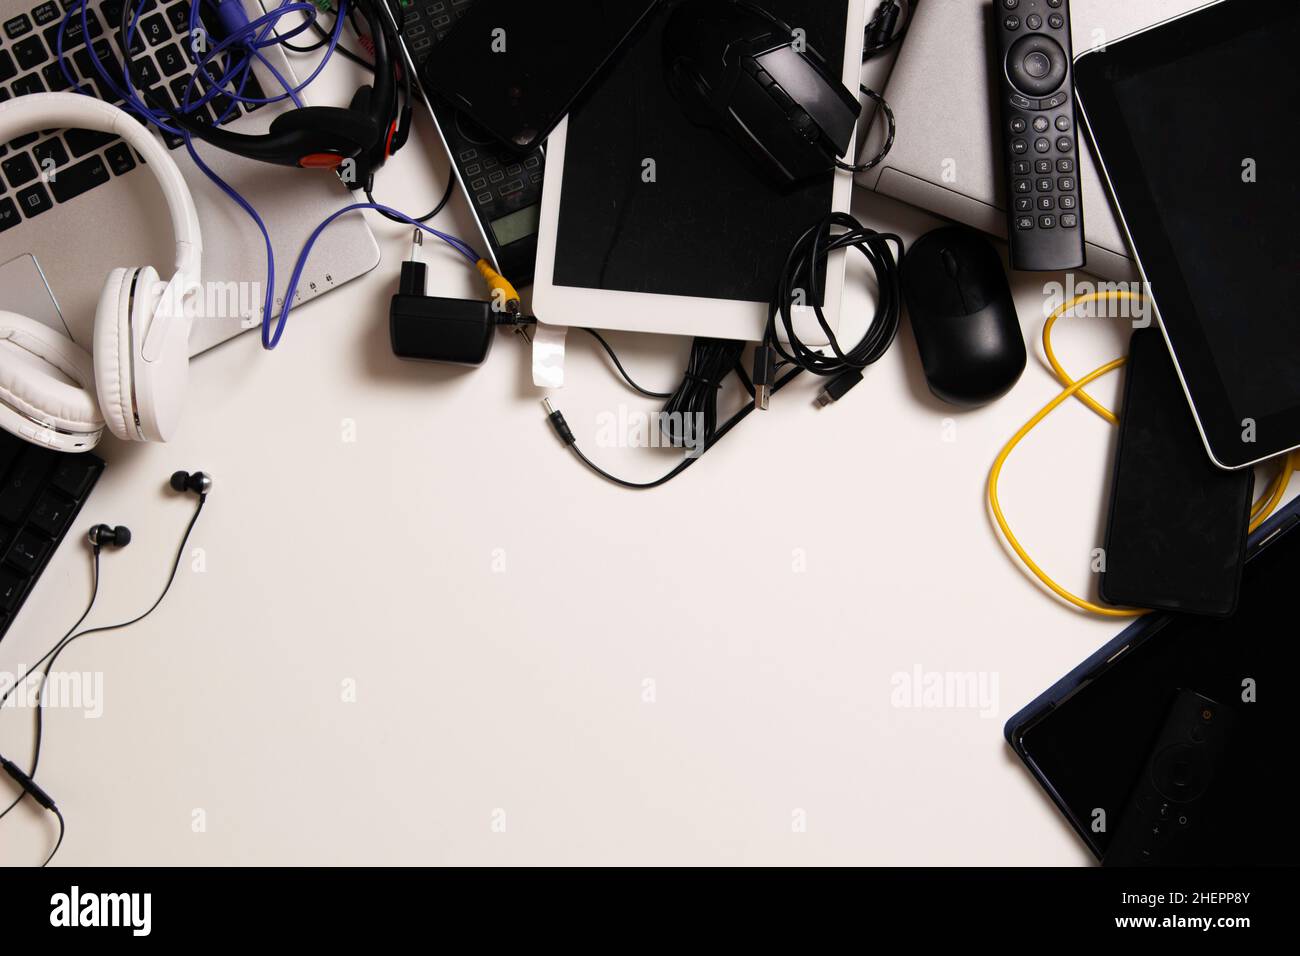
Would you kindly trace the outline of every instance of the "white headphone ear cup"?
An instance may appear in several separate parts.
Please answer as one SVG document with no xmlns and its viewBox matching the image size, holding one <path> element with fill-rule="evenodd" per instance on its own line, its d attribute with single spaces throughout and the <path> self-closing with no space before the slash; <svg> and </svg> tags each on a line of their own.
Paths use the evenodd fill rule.
<svg viewBox="0 0 1300 956">
<path fill-rule="evenodd" d="M 95 398 L 91 355 L 66 336 L 36 321 L 14 313 L 0 311 L 0 337 L 9 342 L 9 347 L 0 348 L 0 401 L 24 417 L 74 432 L 95 433 L 105 425 Z M 43 371 L 41 367 L 23 359 L 21 352 L 37 355 L 72 379 L 77 384 L 69 384 Z M 77 440 L 76 450 L 84 450 L 95 442 L 83 436 Z"/>
<path fill-rule="evenodd" d="M 101 413 L 110 432 L 122 440 L 139 440 L 134 427 L 134 413 L 131 406 L 130 353 L 131 346 L 128 326 L 131 283 L 139 269 L 116 268 L 109 274 L 97 308 L 94 331 L 94 375 Z"/>
</svg>

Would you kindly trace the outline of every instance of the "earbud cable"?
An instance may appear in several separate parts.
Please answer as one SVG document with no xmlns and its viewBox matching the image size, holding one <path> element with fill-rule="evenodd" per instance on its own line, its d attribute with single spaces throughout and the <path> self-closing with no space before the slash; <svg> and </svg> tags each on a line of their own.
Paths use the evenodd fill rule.
<svg viewBox="0 0 1300 956">
<path fill-rule="evenodd" d="M 43 735 L 43 690 L 50 671 L 65 649 L 77 640 L 88 635 L 125 629 L 145 619 L 157 609 L 169 592 L 174 582 L 194 527 L 206 503 L 207 495 L 200 495 L 198 503 L 182 537 L 165 584 L 155 601 L 144 611 L 127 621 L 76 631 L 94 605 L 99 586 L 99 548 L 94 552 L 95 582 L 91 600 L 76 625 L 33 665 L 26 672 L 0 700 L 0 706 L 17 687 L 24 685 L 29 677 L 38 669 L 43 670 L 37 685 L 33 763 L 27 776 L 34 778 L 39 761 Z M 42 865 L 48 865 L 61 845 L 66 825 L 56 806 L 51 809 L 59 821 L 59 835 L 54 849 Z M 27 795 L 24 791 L 0 815 L 1 820 Z"/>
</svg>

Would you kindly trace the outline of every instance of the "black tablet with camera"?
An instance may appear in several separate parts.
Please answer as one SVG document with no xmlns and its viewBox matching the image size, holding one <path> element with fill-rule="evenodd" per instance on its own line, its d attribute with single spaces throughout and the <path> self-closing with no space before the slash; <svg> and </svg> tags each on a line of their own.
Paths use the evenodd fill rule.
<svg viewBox="0 0 1300 956">
<path fill-rule="evenodd" d="M 1294 615 L 1294 583 L 1300 568 L 1300 500 L 1271 517 L 1252 537 L 1238 605 L 1230 616 L 1214 618 L 1168 613 L 1151 613 L 1129 627 L 1007 722 L 1004 732 L 1009 743 L 1096 857 L 1121 863 L 1182 864 L 1293 864 L 1300 850 L 1300 827 L 1288 811 L 1294 776 L 1290 757 L 1300 726 L 1291 686 L 1300 664 L 1300 644 L 1288 637 Z"/>
<path fill-rule="evenodd" d="M 1300 99 L 1300 4 L 1223 0 L 1080 55 L 1075 65 L 1076 93 L 1100 164 L 1211 459 L 1223 468 L 1241 468 L 1300 446 L 1300 179 L 1293 168 L 1300 141 L 1294 120 Z"/>
</svg>

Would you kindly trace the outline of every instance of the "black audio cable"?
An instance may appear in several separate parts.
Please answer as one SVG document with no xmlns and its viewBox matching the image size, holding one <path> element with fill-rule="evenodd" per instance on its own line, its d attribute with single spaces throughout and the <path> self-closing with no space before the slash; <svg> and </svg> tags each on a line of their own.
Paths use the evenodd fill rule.
<svg viewBox="0 0 1300 956">
<path fill-rule="evenodd" d="M 151 615 L 170 591 L 194 527 L 206 503 L 207 495 L 205 491 L 199 493 L 198 502 L 179 545 L 167 579 L 158 597 L 145 611 L 127 621 L 75 631 L 93 608 L 99 589 L 100 567 L 100 549 L 97 544 L 93 549 L 94 583 L 91 600 L 75 625 L 27 670 L 0 699 L 0 707 L 18 687 L 25 686 L 28 679 L 39 669 L 41 674 L 36 687 L 36 723 L 31 771 L 25 771 L 7 758 L 0 757 L 0 768 L 17 783 L 23 792 L 0 813 L 0 821 L 9 814 L 25 796 L 30 796 L 42 807 L 54 815 L 59 823 L 58 836 L 54 847 L 42 865 L 47 866 L 61 846 L 66 828 L 63 816 L 53 799 L 34 779 L 39 761 L 43 737 L 43 690 L 51 669 L 63 652 L 74 642 L 86 636 L 111 632 L 130 627 Z"/>
<path fill-rule="evenodd" d="M 775 374 L 783 367 L 792 366 L 830 379 L 817 402 L 823 406 L 840 399 L 863 378 L 863 370 L 881 358 L 894 342 L 900 325 L 902 297 L 899 264 L 904 254 L 904 242 L 896 235 L 875 232 L 847 213 L 833 213 L 804 233 L 795 243 L 780 274 L 763 339 L 755 353 L 753 378 L 758 408 L 766 410 Z M 823 273 L 827 256 L 839 249 L 857 249 L 873 268 L 878 288 L 875 313 L 861 339 L 847 351 L 841 346 L 823 311 Z M 801 342 L 795 327 L 794 311 L 801 306 L 812 310 L 828 344 L 814 349 Z"/>
<path fill-rule="evenodd" d="M 864 62 L 880 54 L 902 41 L 910 27 L 918 0 L 881 0 L 866 27 L 863 57 Z"/>
</svg>

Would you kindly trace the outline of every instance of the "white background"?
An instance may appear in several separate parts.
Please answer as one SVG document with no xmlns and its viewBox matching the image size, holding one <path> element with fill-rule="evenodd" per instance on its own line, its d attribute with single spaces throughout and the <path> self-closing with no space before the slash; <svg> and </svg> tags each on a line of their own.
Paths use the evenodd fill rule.
<svg viewBox="0 0 1300 956">
<path fill-rule="evenodd" d="M 217 480 L 169 598 L 144 624 L 77 642 L 59 661 L 63 669 L 103 673 L 103 717 L 48 711 L 39 777 L 69 819 L 62 864 L 417 863 L 480 864 L 1088 864 L 1090 857 L 1002 740 L 1003 722 L 1123 626 L 1067 610 L 1033 584 L 1000 545 L 983 500 L 988 468 L 1005 439 L 1057 391 L 1038 346 L 1047 276 L 1015 275 L 1015 297 L 1032 356 L 1022 381 L 1004 400 L 972 413 L 945 407 L 927 393 L 910 330 L 841 404 L 814 409 L 815 382 L 800 379 L 669 486 L 649 493 L 618 490 L 584 471 L 559 444 L 546 423 L 523 344 L 502 333 L 486 366 L 470 371 L 396 361 L 388 348 L 387 307 L 410 230 L 374 219 L 386 259 L 376 271 L 294 314 L 279 350 L 266 354 L 251 333 L 195 360 L 182 436 L 168 446 L 102 446 L 110 467 L 0 650 L 0 670 L 13 672 L 36 659 L 74 620 L 90 594 L 90 557 L 80 533 L 95 522 L 130 525 L 135 542 L 103 556 L 103 590 L 90 624 L 132 617 L 155 599 L 195 500 L 165 488 L 173 469 L 207 469 Z M 1101 541 L 1114 430 L 1080 405 L 1067 403 L 1009 461 L 1001 489 L 1007 514 L 1029 550 L 1068 586 L 1093 593 L 1088 555 Z M 626 476 L 649 478 L 672 466 L 672 452 L 597 447 L 598 414 L 658 409 L 623 388 L 586 335 L 570 333 L 567 388 L 552 395 L 589 453 Z M 996 712 L 894 707 L 892 676 L 922 670 L 982 673 L 997 680 Z M 379 176 L 379 200 L 420 213 L 438 196 L 446 164 L 428 129 Z M 1057 351 L 1077 375 L 1124 352 L 1129 330 L 1122 320 L 1063 320 Z M 678 383 L 690 342 L 614 333 L 609 337 L 636 378 L 657 389 Z M 53 843 L 54 821 L 27 802 L 0 824 L 0 865 L 39 864 Z M 858 190 L 854 213 L 911 241 L 936 221 Z M 481 296 L 477 278 L 454 255 L 434 251 L 430 293 Z M 27 763 L 32 713 L 0 710 L 0 753 Z M 869 316 L 873 302 L 860 267 L 851 265 L 843 340 Z M 438 225 L 473 235 L 460 196 Z M 351 82 L 340 69 L 329 78 L 340 100 Z M 552 322 L 599 324 L 597 315 L 549 317 Z M 1095 390 L 1111 401 L 1118 375 Z"/>
</svg>

